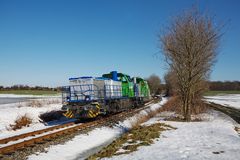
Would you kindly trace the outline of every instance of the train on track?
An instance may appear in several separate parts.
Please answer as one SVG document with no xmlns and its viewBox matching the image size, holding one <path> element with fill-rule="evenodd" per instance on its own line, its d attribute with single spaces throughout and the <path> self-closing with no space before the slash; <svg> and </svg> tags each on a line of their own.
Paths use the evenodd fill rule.
<svg viewBox="0 0 240 160">
<path fill-rule="evenodd" d="M 62 109 L 67 112 L 63 114 L 68 118 L 86 119 L 98 117 L 96 116 L 100 115 L 113 114 L 118 112 L 127 111 L 134 108 L 138 107 L 144 104 L 145 102 L 150 100 L 150 92 L 149 87 L 147 81 L 142 78 L 138 77 L 131 77 L 127 74 L 119 73 L 117 71 L 113 71 L 107 74 L 104 74 L 100 77 L 85 77 L 69 78 L 69 85 L 62 88 L 62 100 L 63 104 Z"/>
</svg>

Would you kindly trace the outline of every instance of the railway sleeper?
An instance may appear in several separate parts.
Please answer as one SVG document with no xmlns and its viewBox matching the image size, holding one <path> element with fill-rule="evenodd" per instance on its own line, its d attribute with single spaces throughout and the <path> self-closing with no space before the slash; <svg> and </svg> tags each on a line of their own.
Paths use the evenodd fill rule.
<svg viewBox="0 0 240 160">
<path fill-rule="evenodd" d="M 0 139 L 0 144 L 5 144 L 9 142 L 11 140 L 6 139 L 2 139 L 1 141 Z"/>
<path fill-rule="evenodd" d="M 36 138 L 35 140 L 34 138 L 34 143 L 39 144 L 43 143 L 42 142 L 42 139 L 40 138 Z"/>
<path fill-rule="evenodd" d="M 15 150 L 16 149 L 19 149 L 24 148 L 24 142 L 20 142 L 22 143 L 18 143 L 14 145 Z"/>
<path fill-rule="evenodd" d="M 34 141 L 25 141 L 25 145 L 23 146 L 30 147 L 34 146 Z"/>
<path fill-rule="evenodd" d="M 1 147 L 0 154 L 9 154 L 9 155 L 13 153 L 14 153 L 15 150 L 13 146 L 10 146 L 2 148 Z"/>
<path fill-rule="evenodd" d="M 46 136 L 42 137 L 43 141 L 49 141 L 51 139 L 51 135 L 44 135 Z"/>
</svg>

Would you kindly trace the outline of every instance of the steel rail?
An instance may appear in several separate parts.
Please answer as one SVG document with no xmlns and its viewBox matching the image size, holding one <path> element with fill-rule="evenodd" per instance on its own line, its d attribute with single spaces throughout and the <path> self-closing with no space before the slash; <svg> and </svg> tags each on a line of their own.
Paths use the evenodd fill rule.
<svg viewBox="0 0 240 160">
<path fill-rule="evenodd" d="M 68 127 L 71 126 L 75 124 L 75 122 L 68 122 L 70 123 L 66 123 L 59 125 L 47 128 L 40 130 L 38 130 L 22 134 L 13 136 L 12 137 L 8 137 L 3 139 L 0 139 L 0 144 L 5 144 L 11 141 L 14 141 L 28 137 L 34 136 L 47 132 L 62 128 Z"/>
</svg>

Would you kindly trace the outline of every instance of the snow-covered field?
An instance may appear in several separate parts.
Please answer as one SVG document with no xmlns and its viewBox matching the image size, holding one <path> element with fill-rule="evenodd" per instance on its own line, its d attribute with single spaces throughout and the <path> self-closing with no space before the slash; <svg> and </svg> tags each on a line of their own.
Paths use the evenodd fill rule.
<svg viewBox="0 0 240 160">
<path fill-rule="evenodd" d="M 240 94 L 230 94 L 228 95 L 209 96 L 206 96 L 205 99 L 210 102 L 212 102 L 226 106 L 227 106 L 235 108 L 240 109 Z"/>
<path fill-rule="evenodd" d="M 177 128 L 176 130 L 171 130 L 163 131 L 159 139 L 156 139 L 152 145 L 139 147 L 138 151 L 125 155 L 115 156 L 107 159 L 117 159 L 115 160 L 126 159 L 136 160 L 143 159 L 151 159 L 155 160 L 158 159 L 177 160 L 194 159 L 198 160 L 207 159 L 221 160 L 230 159 L 239 159 L 240 155 L 240 135 L 234 130 L 235 126 L 240 127 L 236 122 L 226 115 L 217 111 L 209 111 L 208 113 L 201 115 L 204 121 L 198 122 L 191 122 L 189 123 L 183 122 L 163 121 L 163 117 L 173 114 L 165 112 L 159 114 L 155 117 L 144 123 L 144 125 L 148 125 L 161 122 L 165 123 Z M 52 146 L 50 148 L 46 148 L 46 152 L 42 153 L 37 153 L 29 156 L 28 159 L 33 160 L 49 160 L 53 159 L 66 160 L 74 160 L 83 159 L 98 151 L 103 147 L 109 144 L 127 130 L 130 129 L 139 116 L 147 114 L 147 110 L 154 110 L 161 107 L 168 99 L 163 98 L 163 100 L 157 104 L 152 105 L 147 109 L 142 111 L 138 114 L 119 123 L 112 128 L 106 127 L 96 128 L 88 133 L 75 136 L 72 140 L 65 143 Z M 0 105 L 0 114 L 1 112 L 0 121 L 0 138 L 16 134 L 14 131 L 7 131 L 5 128 L 6 124 L 10 124 L 18 115 L 29 113 L 33 118 L 35 123 L 29 127 L 20 130 L 19 132 L 26 132 L 30 130 L 39 129 L 46 126 L 38 122 L 38 117 L 39 113 L 48 111 L 49 110 L 58 109 L 62 106 L 59 104 L 53 104 L 37 108 L 27 107 L 23 105 L 22 107 L 18 108 L 18 103 L 14 104 Z M 223 99 L 227 102 L 231 102 L 230 99 L 240 102 L 237 97 L 240 95 L 228 96 L 207 97 L 211 100 L 216 100 Z"/>
<path fill-rule="evenodd" d="M 152 105 L 147 109 L 142 111 L 134 116 L 124 121 L 119 123 L 119 124 L 112 128 L 108 127 L 103 127 L 95 129 L 86 134 L 79 135 L 75 137 L 70 141 L 65 144 L 61 144 L 53 146 L 49 148 L 48 148 L 46 153 L 41 153 L 29 156 L 29 160 L 49 160 L 56 159 L 63 160 L 80 159 L 84 159 L 100 149 L 107 144 L 108 144 L 118 137 L 127 130 L 132 127 L 138 116 L 147 114 L 148 109 L 149 110 L 154 110 L 162 106 L 162 105 L 168 100 L 164 98 L 160 103 Z"/>
<path fill-rule="evenodd" d="M 18 134 L 25 133 L 31 131 L 45 128 L 51 126 L 46 126 L 42 123 L 39 122 L 39 114 L 54 110 L 59 110 L 61 107 L 61 98 L 59 97 L 46 97 L 46 96 L 42 99 L 38 96 L 29 96 L 34 98 L 38 97 L 38 99 L 30 100 L 26 102 L 13 103 L 9 104 L 4 104 L 0 105 L 0 138 L 3 138 L 11 136 Z M 14 124 L 14 121 L 20 116 L 26 115 L 25 114 L 32 118 L 33 122 L 30 126 L 31 127 L 25 127 L 21 129 L 16 131 L 8 130 L 10 124 Z M 39 101 L 42 105 L 38 107 L 37 106 L 33 107 L 30 106 L 32 101 Z M 23 97 L 20 95 L 1 95 L 1 97 L 7 97 L 5 98 L 12 97 Z"/>
<path fill-rule="evenodd" d="M 60 95 L 50 95 L 52 96 L 46 95 L 26 95 L 12 94 L 0 94 L 0 97 L 13 98 L 42 98 L 46 97 L 44 98 L 56 97 L 60 97 Z"/>
<path fill-rule="evenodd" d="M 178 129 L 172 130 L 164 131 L 159 139 L 154 142 L 151 146 L 146 146 L 140 147 L 138 151 L 125 155 L 116 156 L 107 159 L 137 159 L 135 160 L 144 159 L 154 159 L 152 160 L 161 159 L 167 159 L 171 160 L 182 159 L 195 159 L 199 160 L 206 159 L 238 159 L 240 155 L 240 138 L 234 129 L 234 127 L 239 125 L 229 117 L 217 111 L 213 111 L 202 115 L 205 121 L 199 122 L 190 122 L 192 123 L 163 121 L 162 120 L 166 113 L 161 113 L 156 117 L 151 119 L 143 125 L 161 122 L 166 123 Z M 84 159 L 108 144 L 123 133 L 127 129 L 131 128 L 131 125 L 139 114 L 135 116 L 126 120 L 113 128 L 105 127 L 95 129 L 87 134 L 80 135 L 76 136 L 73 140 L 68 142 L 65 144 L 58 145 L 48 148 L 46 153 L 41 153 L 29 156 L 29 159 L 33 160 L 38 159 L 59 159 L 63 160 L 68 159 Z M 164 101 L 158 104 L 151 106 L 151 109 L 155 109 L 161 107 L 166 100 L 165 98 Z M 146 114 L 146 111 L 142 111 L 140 114 Z"/>
<path fill-rule="evenodd" d="M 216 111 L 212 111 L 205 115 L 204 114 L 205 120 L 201 122 L 193 122 L 187 123 L 183 122 L 179 122 L 161 121 L 161 114 L 157 117 L 152 119 L 144 124 L 147 125 L 160 122 L 165 123 L 177 128 L 176 130 L 172 130 L 164 131 L 161 135 L 159 139 L 154 142 L 151 146 L 140 147 L 138 151 L 125 155 L 116 156 L 111 158 L 107 158 L 105 159 L 118 160 L 128 159 L 135 160 L 143 159 L 150 160 L 162 159 L 167 160 L 201 160 L 205 159 L 222 160 L 234 160 L 239 159 L 240 155 L 240 138 L 234 129 L 234 125 L 239 125 L 226 115 Z"/>
</svg>

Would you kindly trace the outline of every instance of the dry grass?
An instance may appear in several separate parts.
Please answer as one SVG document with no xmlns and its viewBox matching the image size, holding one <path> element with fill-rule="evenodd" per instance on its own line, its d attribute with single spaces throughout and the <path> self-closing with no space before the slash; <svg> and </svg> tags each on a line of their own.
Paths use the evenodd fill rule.
<svg viewBox="0 0 240 160">
<path fill-rule="evenodd" d="M 51 104 L 57 104 L 62 102 L 61 99 L 53 99 L 49 100 L 44 100 L 44 103 L 48 105 Z"/>
<path fill-rule="evenodd" d="M 166 111 L 174 112 L 180 115 L 182 113 L 179 100 L 178 97 L 173 97 L 169 99 L 167 103 L 158 109 L 154 110 L 146 110 L 147 113 L 143 115 L 144 114 L 139 114 L 136 118 L 136 120 L 131 122 L 132 128 L 130 131 L 124 134 L 119 138 L 114 141 L 111 144 L 104 148 L 99 152 L 89 157 L 88 159 L 91 160 L 99 159 L 107 157 L 111 157 L 115 155 L 126 154 L 130 153 L 131 152 L 136 151 L 139 146 L 143 146 L 152 144 L 154 139 L 159 138 L 161 131 L 172 129 L 177 129 L 173 127 L 162 123 L 157 123 L 147 126 L 142 126 L 141 124 L 156 116 L 157 114 L 161 112 Z M 195 106 L 197 106 L 197 107 L 193 109 L 193 114 L 197 114 L 202 113 L 206 111 L 206 106 L 201 102 Z M 183 121 L 183 116 L 179 116 L 174 119 L 171 120 L 182 121 Z M 201 119 L 196 119 L 193 121 L 201 121 Z"/>
<path fill-rule="evenodd" d="M 43 103 L 39 100 L 32 100 L 28 102 L 25 104 L 29 107 L 34 107 L 38 108 L 43 106 Z"/>
<path fill-rule="evenodd" d="M 167 111 L 171 112 L 175 112 L 177 114 L 181 114 L 182 112 L 180 104 L 181 105 L 179 98 L 176 96 L 173 97 L 169 98 L 169 99 L 166 104 L 164 104 L 160 109 L 159 107 L 159 112 Z"/>
<path fill-rule="evenodd" d="M 235 127 L 235 131 L 240 135 L 240 128 L 239 127 Z"/>
<path fill-rule="evenodd" d="M 164 120 L 175 121 L 180 121 L 184 122 L 185 120 L 183 116 L 183 113 L 180 100 L 177 96 L 174 96 L 169 99 L 166 104 L 165 104 L 160 108 L 156 111 L 159 113 L 160 112 L 165 112 L 163 111 L 170 112 L 174 112 L 175 114 L 176 115 L 167 118 Z M 202 121 L 202 119 L 197 116 L 202 113 L 206 113 L 207 109 L 207 108 L 206 104 L 202 103 L 204 102 L 200 100 L 198 101 L 196 101 L 194 105 L 194 108 L 192 108 L 192 116 L 191 121 Z"/>
<path fill-rule="evenodd" d="M 22 128 L 23 127 L 27 126 L 27 127 L 32 123 L 32 119 L 26 114 L 22 116 L 20 116 L 15 120 L 14 124 L 10 124 L 10 126 L 9 130 L 14 130 L 14 131 Z"/>
<path fill-rule="evenodd" d="M 163 123 L 157 123 L 147 126 L 138 126 L 134 128 L 128 132 L 124 134 L 119 138 L 112 142 L 111 144 L 104 148 L 99 152 L 89 157 L 88 160 L 92 160 L 99 159 L 107 157 L 111 157 L 115 155 L 127 154 L 135 151 L 141 146 L 146 146 L 152 144 L 154 141 L 154 139 L 159 138 L 161 132 L 165 130 L 174 129 L 174 128 L 170 126 Z"/>
<path fill-rule="evenodd" d="M 89 157 L 88 160 L 92 160 L 99 159 L 106 157 L 111 157 L 115 155 L 126 154 L 136 151 L 139 146 L 144 146 L 152 144 L 154 139 L 159 138 L 161 132 L 165 130 L 173 129 L 177 129 L 169 125 L 162 123 L 157 123 L 147 126 L 140 125 L 143 123 L 147 121 L 151 118 L 155 117 L 158 113 L 162 111 L 161 107 L 160 109 L 152 110 L 145 110 L 147 114 L 138 114 L 135 120 L 131 122 L 132 128 L 131 130 L 124 134 L 119 138 L 112 142 L 111 144 L 104 148 L 99 152 Z"/>
<path fill-rule="evenodd" d="M 165 111 L 167 111 L 181 113 L 181 109 L 179 109 L 179 105 L 178 100 L 176 97 L 173 97 L 169 99 L 168 102 L 161 107 L 155 110 L 146 110 L 147 113 L 144 115 L 137 115 L 137 120 L 132 122 L 131 123 L 131 124 L 133 128 L 138 126 L 147 121 L 151 118 L 155 117 L 158 113 Z"/>
<path fill-rule="evenodd" d="M 138 127 L 139 126 L 143 123 L 149 120 L 149 119 L 154 117 L 158 112 L 157 110 L 152 111 L 154 110 L 146 110 L 147 113 L 143 115 L 141 114 L 140 114 L 136 116 L 136 120 L 131 122 L 132 128 Z"/>
<path fill-rule="evenodd" d="M 174 116 L 168 117 L 163 120 L 168 121 L 175 121 L 182 122 L 186 122 L 186 121 L 182 115 L 176 115 Z M 191 117 L 191 122 L 198 122 L 202 121 L 202 119 L 198 117 L 192 116 Z"/>
<path fill-rule="evenodd" d="M 56 104 L 61 103 L 61 100 L 57 99 L 52 99 L 48 100 L 31 100 L 26 103 L 26 106 L 30 107 L 34 107 L 38 108 L 39 107 L 43 107 L 45 105 Z M 22 107 L 22 105 L 18 105 L 21 107 Z"/>
<path fill-rule="evenodd" d="M 20 101 L 17 106 L 19 108 L 23 107 L 22 103 Z"/>
<path fill-rule="evenodd" d="M 196 107 L 192 108 L 192 114 L 195 115 L 203 113 L 207 113 L 206 112 L 208 108 L 206 104 L 202 101 L 201 100 L 197 102 L 195 102 L 195 106 Z"/>
<path fill-rule="evenodd" d="M 63 114 L 63 111 L 58 110 L 54 110 L 52 111 L 46 112 L 39 115 L 39 117 L 43 123 L 45 122 L 49 122 L 54 120 L 58 120 L 62 118 L 63 116 L 64 118 Z"/>
<path fill-rule="evenodd" d="M 180 114 L 184 113 L 182 111 L 181 103 L 179 97 L 175 96 L 173 97 L 172 97 L 168 100 L 166 104 L 164 104 L 161 108 L 160 107 L 158 112 L 168 111 L 171 112 L 175 112 L 176 114 Z M 202 102 L 204 101 L 199 100 L 194 103 L 194 107 L 192 109 L 192 114 L 195 115 L 203 113 L 205 113 L 207 109 L 207 107 L 205 103 Z"/>
</svg>

